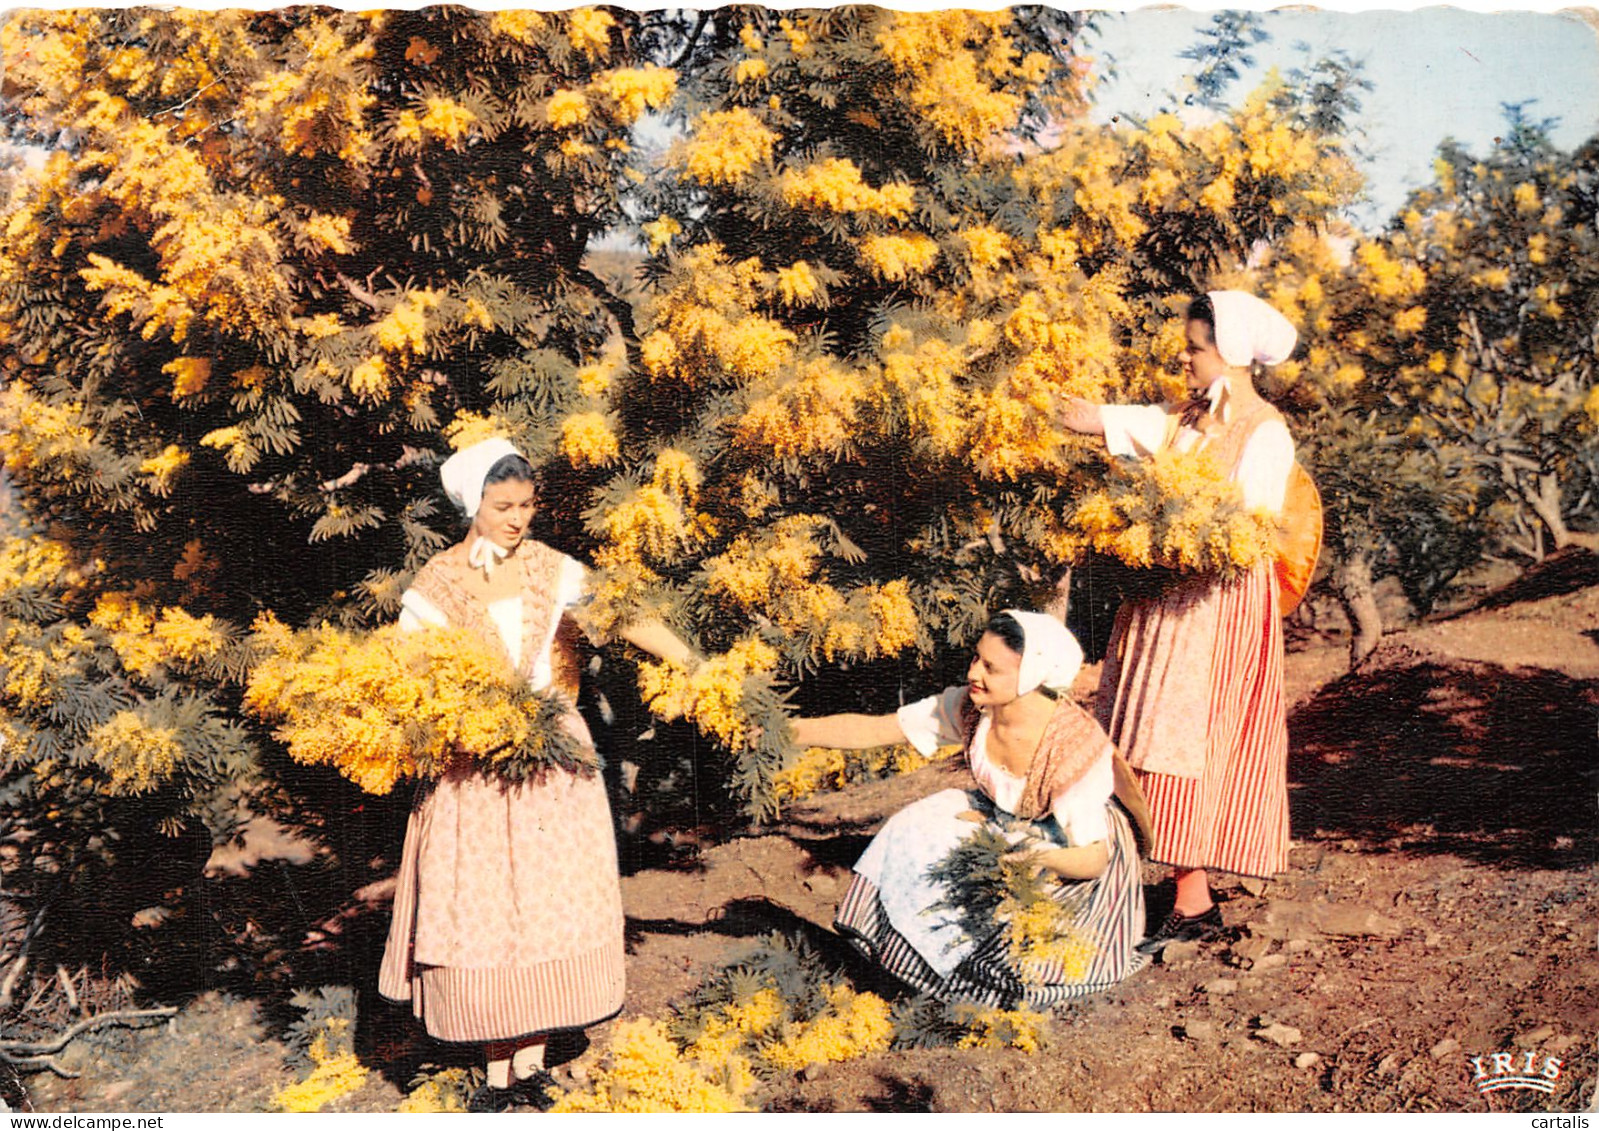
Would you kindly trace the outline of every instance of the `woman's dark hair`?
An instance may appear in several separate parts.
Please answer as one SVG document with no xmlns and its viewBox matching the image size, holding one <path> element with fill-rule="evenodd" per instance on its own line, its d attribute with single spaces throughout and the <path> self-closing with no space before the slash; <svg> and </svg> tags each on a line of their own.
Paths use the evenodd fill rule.
<svg viewBox="0 0 1599 1131">
<path fill-rule="evenodd" d="M 509 481 L 535 483 L 536 481 L 532 465 L 519 453 L 512 453 L 502 457 L 492 465 L 483 480 L 484 488 L 497 483 Z"/>
<path fill-rule="evenodd" d="M 1202 294 L 1196 298 L 1189 304 L 1186 314 L 1186 321 L 1199 321 L 1207 326 L 1210 342 L 1214 343 L 1216 339 L 1216 316 L 1213 302 L 1208 294 Z"/>
<path fill-rule="evenodd" d="M 1014 617 L 1002 612 L 991 617 L 984 630 L 999 637 L 1008 648 L 1019 655 L 1023 654 L 1025 649 L 1025 633 L 1021 625 Z"/>
</svg>

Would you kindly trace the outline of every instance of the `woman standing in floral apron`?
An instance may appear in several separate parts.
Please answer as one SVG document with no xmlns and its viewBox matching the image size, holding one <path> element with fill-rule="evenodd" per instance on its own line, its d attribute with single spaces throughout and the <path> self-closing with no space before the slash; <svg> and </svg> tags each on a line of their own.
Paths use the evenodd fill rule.
<svg viewBox="0 0 1599 1131">
<path fill-rule="evenodd" d="M 1265 560 L 1237 576 L 1205 575 L 1181 579 L 1155 595 L 1125 603 L 1117 616 L 1101 678 L 1097 708 L 1110 736 L 1138 773 L 1154 819 L 1153 859 L 1175 869 L 1176 893 L 1173 911 L 1140 947 L 1151 954 L 1171 941 L 1209 937 L 1224 926 L 1208 885 L 1210 869 L 1266 878 L 1286 869 L 1289 831 L 1286 779 L 1287 737 L 1283 682 L 1284 649 L 1274 562 Z M 1253 387 L 1252 366 L 1284 362 L 1296 347 L 1297 331 L 1278 311 L 1250 293 L 1213 290 L 1189 306 L 1182 364 L 1190 399 L 1176 406 L 1099 406 L 1074 397 L 1063 409 L 1061 422 L 1075 432 L 1103 435 L 1113 456 L 1145 456 L 1164 448 L 1210 451 L 1222 473 L 1239 486 L 1245 506 L 1279 514 L 1294 464 L 1294 444 L 1281 415 Z"/>
<path fill-rule="evenodd" d="M 604 785 L 596 772 L 574 772 L 551 766 L 520 782 L 465 764 L 420 788 L 409 820 L 379 989 L 389 999 L 407 1001 L 435 1039 L 486 1045 L 487 1084 L 472 1097 L 471 1110 L 498 1111 L 516 1104 L 548 1107 L 545 1045 L 551 1031 L 585 1026 L 615 1014 L 624 1002 L 623 923 L 616 844 Z M 534 470 L 509 441 L 495 438 L 456 453 L 441 468 L 444 489 L 472 524 L 464 540 L 424 564 L 402 599 L 402 628 L 465 627 L 497 647 L 534 690 L 554 689 L 575 703 L 578 675 L 570 614 L 584 602 L 585 569 L 578 561 L 525 536 L 535 509 Z M 658 658 L 689 662 L 690 649 L 657 621 L 619 629 L 620 636 Z M 575 739 L 591 746 L 587 726 L 573 706 L 563 721 Z"/>
</svg>

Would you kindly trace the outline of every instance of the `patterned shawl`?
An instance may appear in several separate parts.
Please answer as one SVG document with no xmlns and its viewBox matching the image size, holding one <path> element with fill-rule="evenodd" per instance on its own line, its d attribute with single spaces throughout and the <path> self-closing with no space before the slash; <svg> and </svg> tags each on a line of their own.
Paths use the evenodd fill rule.
<svg viewBox="0 0 1599 1131">
<path fill-rule="evenodd" d="M 1076 783 L 1107 750 L 1114 752 L 1114 746 L 1099 723 L 1070 698 L 1061 696 L 1045 729 L 1026 775 L 1024 787 L 1015 811 L 1016 816 L 1026 820 L 1036 820 L 1048 815 L 1055 799 Z M 981 711 L 967 697 L 962 705 L 961 728 L 965 747 L 970 747 Z"/>
<path fill-rule="evenodd" d="M 1140 849 L 1148 853 L 1153 841 L 1153 825 L 1146 799 L 1136 777 L 1099 722 L 1074 701 L 1062 695 L 1044 731 L 1028 771 L 1014 815 L 1027 820 L 1037 820 L 1050 814 L 1055 799 L 1076 783 L 1108 748 L 1113 765 L 1114 797 L 1131 819 Z M 964 746 L 969 750 L 982 711 L 966 697 L 961 707 L 960 726 Z"/>
<path fill-rule="evenodd" d="M 522 648 L 518 673 L 529 680 L 551 626 L 560 565 L 564 555 L 547 545 L 530 539 L 521 542 L 511 556 L 521 570 L 522 622 Z M 467 629 L 502 650 L 504 645 L 488 614 L 486 606 L 469 592 L 464 582 L 473 571 L 467 560 L 467 547 L 465 542 L 437 554 L 420 569 L 410 587 L 438 607 L 452 626 Z M 578 689 L 579 664 L 576 647 L 577 627 L 564 616 L 557 626 L 552 660 L 553 686 L 575 699 Z"/>
</svg>

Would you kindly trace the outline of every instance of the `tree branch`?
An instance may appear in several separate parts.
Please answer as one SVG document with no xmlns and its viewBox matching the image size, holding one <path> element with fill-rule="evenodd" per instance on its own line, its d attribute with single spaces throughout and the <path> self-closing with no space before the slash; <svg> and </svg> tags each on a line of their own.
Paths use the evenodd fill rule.
<svg viewBox="0 0 1599 1131">
<path fill-rule="evenodd" d="M 324 492 L 331 492 L 352 485 L 363 477 L 374 466 L 363 462 L 355 462 L 347 472 L 337 478 L 325 481 L 320 484 L 320 489 Z M 388 465 L 378 465 L 384 467 Z"/>
<path fill-rule="evenodd" d="M 11 1056 L 0 1051 L 0 1059 L 14 1067 L 25 1068 L 47 1068 L 64 1079 L 78 1079 L 82 1073 L 74 1072 L 63 1067 L 51 1056 L 46 1055 L 34 1056 Z"/>
<path fill-rule="evenodd" d="M 678 70 L 686 63 L 697 44 L 698 39 L 709 20 L 710 13 L 708 9 L 700 9 L 695 26 L 690 33 L 688 41 L 677 59 L 669 65 L 671 70 Z"/>
<path fill-rule="evenodd" d="M 336 277 L 352 296 L 365 305 L 374 310 L 381 310 L 381 303 L 375 295 L 360 283 L 342 272 L 337 272 Z"/>
<path fill-rule="evenodd" d="M 167 114 L 173 113 L 182 109 L 190 104 L 207 90 L 224 82 L 223 77 L 218 77 L 197 90 L 187 98 L 169 107 L 155 111 L 151 114 L 152 118 Z"/>
<path fill-rule="evenodd" d="M 580 284 L 602 303 L 616 320 L 623 337 L 630 367 L 638 371 L 642 366 L 631 304 L 621 296 L 614 294 L 604 282 L 585 267 L 577 266 L 570 269 L 574 281 Z"/>
</svg>

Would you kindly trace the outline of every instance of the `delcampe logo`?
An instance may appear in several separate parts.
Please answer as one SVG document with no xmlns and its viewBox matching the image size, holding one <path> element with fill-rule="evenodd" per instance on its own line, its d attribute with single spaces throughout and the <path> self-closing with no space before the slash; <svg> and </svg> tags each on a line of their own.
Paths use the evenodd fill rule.
<svg viewBox="0 0 1599 1131">
<path fill-rule="evenodd" d="M 1523 1054 L 1499 1053 L 1468 1058 L 1468 1063 L 1474 1068 L 1473 1085 L 1482 1093 L 1511 1089 L 1524 1089 L 1552 1093 L 1560 1076 L 1563 1062 L 1560 1058 L 1549 1056 L 1540 1057 L 1538 1053 L 1530 1050 Z"/>
</svg>

